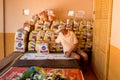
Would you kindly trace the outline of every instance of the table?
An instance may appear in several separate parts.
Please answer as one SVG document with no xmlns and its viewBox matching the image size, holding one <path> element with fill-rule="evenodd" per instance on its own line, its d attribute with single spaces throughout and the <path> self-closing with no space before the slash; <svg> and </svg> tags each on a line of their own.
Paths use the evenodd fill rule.
<svg viewBox="0 0 120 80">
<path fill-rule="evenodd" d="M 20 72 L 23 73 L 25 70 L 32 66 L 36 66 L 41 67 L 47 69 L 52 69 L 54 70 L 59 69 L 64 71 L 65 73 L 66 71 L 70 72 L 69 77 L 72 73 L 73 74 L 79 77 L 77 80 L 84 80 L 82 73 L 81 68 L 79 63 L 81 62 L 75 59 L 63 59 L 65 58 L 60 59 L 56 58 L 58 59 L 52 58 L 51 60 L 50 58 L 44 59 L 32 59 L 34 58 L 30 59 L 30 58 L 28 59 L 24 58 L 24 59 L 22 58 L 24 55 L 20 58 L 19 58 L 16 60 L 14 62 L 7 70 L 3 71 L 3 72 L 0 76 L 1 76 L 0 79 L 5 79 L 9 77 L 7 76 L 10 76 L 16 73 L 16 74 Z M 66 72 L 66 76 L 68 75 Z M 23 72 L 21 72 L 22 70 Z"/>
</svg>

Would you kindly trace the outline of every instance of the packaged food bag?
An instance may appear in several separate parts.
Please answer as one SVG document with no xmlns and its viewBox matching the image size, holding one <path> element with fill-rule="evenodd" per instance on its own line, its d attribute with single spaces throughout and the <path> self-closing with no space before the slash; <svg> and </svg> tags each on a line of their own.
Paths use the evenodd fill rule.
<svg viewBox="0 0 120 80">
<path fill-rule="evenodd" d="M 67 19 L 66 22 L 66 29 L 71 30 L 72 30 L 73 26 L 73 21 L 71 19 Z"/>
<path fill-rule="evenodd" d="M 44 23 L 43 30 L 49 30 L 50 28 L 51 23 L 49 21 L 45 21 Z"/>
<path fill-rule="evenodd" d="M 35 51 L 36 49 L 37 53 L 40 53 L 40 48 L 39 50 L 40 42 L 41 41 L 36 41 L 35 47 Z"/>
<path fill-rule="evenodd" d="M 52 53 L 58 53 L 63 52 L 63 48 L 61 44 L 59 43 L 52 43 L 50 44 L 49 45 L 49 51 Z"/>
<path fill-rule="evenodd" d="M 74 19 L 74 23 L 73 30 L 79 30 L 79 25 L 80 27 L 79 20 L 75 19 Z"/>
<path fill-rule="evenodd" d="M 49 50 L 52 54 L 53 53 L 57 52 L 57 44 L 56 43 L 53 43 L 49 44 Z"/>
<path fill-rule="evenodd" d="M 55 21 L 54 19 L 51 25 L 50 29 L 56 31 L 57 30 L 60 23 L 60 22 L 57 18 Z"/>
<path fill-rule="evenodd" d="M 39 48 L 39 53 L 44 54 L 49 54 L 49 52 L 48 43 L 40 43 Z"/>
<path fill-rule="evenodd" d="M 44 40 L 51 41 L 51 37 L 53 32 L 52 30 L 47 30 L 49 31 L 46 31 L 44 38 Z"/>
<path fill-rule="evenodd" d="M 27 51 L 26 50 L 26 43 L 22 41 L 16 41 L 14 45 L 14 51 L 23 52 Z"/>
<path fill-rule="evenodd" d="M 57 52 L 63 52 L 63 48 L 62 44 L 58 43 L 56 45 L 57 47 L 56 48 Z"/>
<path fill-rule="evenodd" d="M 58 34 L 59 33 L 51 32 L 51 41 L 53 41 L 57 38 Z"/>
<path fill-rule="evenodd" d="M 34 22 L 32 21 L 26 21 L 23 26 L 23 29 L 28 32 L 32 32 L 30 31 L 34 30 Z"/>
<path fill-rule="evenodd" d="M 44 25 L 42 24 L 36 23 L 35 26 L 35 30 L 42 30 Z"/>
<path fill-rule="evenodd" d="M 28 32 L 22 29 L 20 30 L 18 30 L 15 34 L 15 41 L 22 41 L 26 42 L 27 41 L 28 33 Z"/>
<path fill-rule="evenodd" d="M 39 31 L 34 30 L 34 31 L 31 32 L 29 36 L 29 41 L 36 41 L 37 35 Z"/>
<path fill-rule="evenodd" d="M 80 37 L 80 31 L 74 31 L 74 32 L 76 35 L 77 39 L 81 38 Z"/>
<path fill-rule="evenodd" d="M 37 41 L 44 40 L 45 32 L 44 30 L 40 30 L 37 35 Z"/>
<path fill-rule="evenodd" d="M 31 19 L 31 21 L 33 21 L 34 23 L 38 22 L 36 21 L 40 19 L 39 18 L 38 14 L 34 15 L 33 15 Z"/>
<path fill-rule="evenodd" d="M 47 11 L 46 10 L 42 10 L 38 15 L 40 19 L 41 20 L 45 21 L 49 19 L 48 18 Z"/>
<path fill-rule="evenodd" d="M 29 41 L 28 46 L 28 51 L 35 51 L 35 43 L 36 45 L 35 41 Z"/>
<path fill-rule="evenodd" d="M 51 21 L 53 21 L 55 18 L 55 13 L 54 15 L 55 10 L 53 9 L 48 9 L 47 12 L 48 16 L 48 20 Z"/>
<path fill-rule="evenodd" d="M 42 30 L 44 26 L 44 21 L 40 20 L 36 20 L 38 21 L 35 23 L 35 30 Z"/>
</svg>

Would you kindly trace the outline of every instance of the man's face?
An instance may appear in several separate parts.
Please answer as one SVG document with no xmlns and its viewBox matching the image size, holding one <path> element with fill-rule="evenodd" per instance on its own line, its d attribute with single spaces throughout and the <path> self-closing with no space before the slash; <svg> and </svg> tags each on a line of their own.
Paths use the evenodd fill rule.
<svg viewBox="0 0 120 80">
<path fill-rule="evenodd" d="M 64 33 L 65 29 L 64 29 L 59 32 Z"/>
<path fill-rule="evenodd" d="M 60 31 L 62 34 L 66 35 L 67 34 L 67 30 L 65 29 L 64 29 Z"/>
</svg>

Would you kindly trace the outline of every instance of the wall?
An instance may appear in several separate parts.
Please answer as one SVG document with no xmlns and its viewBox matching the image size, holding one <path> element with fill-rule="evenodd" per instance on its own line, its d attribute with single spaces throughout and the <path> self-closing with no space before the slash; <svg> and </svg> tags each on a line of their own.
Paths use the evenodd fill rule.
<svg viewBox="0 0 120 80">
<path fill-rule="evenodd" d="M 119 29 L 120 31 L 120 22 L 119 24 L 120 18 L 119 19 L 120 15 L 120 4 L 119 6 L 120 0 L 113 0 L 113 10 L 112 23 L 111 38 L 110 52 L 110 56 L 109 69 L 109 77 L 108 75 L 109 80 L 120 80 L 120 73 L 119 75 L 120 71 L 120 67 L 119 69 L 120 65 L 120 35 L 119 35 L 120 33 Z"/>
<path fill-rule="evenodd" d="M 84 10 L 86 13 L 85 17 L 86 16 L 88 18 L 92 18 L 92 0 L 70 0 L 72 1 L 66 0 L 49 0 L 51 1 L 47 0 L 5 0 L 6 5 L 5 12 L 6 10 L 5 16 L 6 14 L 6 32 L 15 32 L 18 28 L 22 27 L 23 23 L 27 20 L 31 20 L 30 19 L 32 16 L 33 15 L 40 12 L 41 10 L 46 9 L 55 9 L 56 13 L 56 17 L 63 18 L 67 18 L 67 11 L 69 10 L 73 10 L 77 11 L 80 10 Z M 23 9 L 30 9 L 30 15 L 28 16 L 23 15 Z"/>
<path fill-rule="evenodd" d="M 62 19 L 66 18 L 70 18 L 67 15 L 67 11 L 70 10 L 78 11 L 80 10 L 84 10 L 86 14 L 85 13 L 85 18 L 92 18 L 92 13 L 93 9 L 92 11 L 93 2 L 92 1 L 94 0 L 5 0 L 5 23 L 6 27 L 5 25 L 6 35 L 6 55 L 10 54 L 13 50 L 14 40 L 14 34 L 17 30 L 18 29 L 22 27 L 24 22 L 27 20 L 30 20 L 34 14 L 39 13 L 41 10 L 46 9 L 55 9 L 55 13 L 58 18 L 62 18 Z M 28 16 L 23 15 L 23 9 L 30 9 L 30 15 Z"/>
<path fill-rule="evenodd" d="M 4 39 L 3 34 L 4 36 L 3 23 L 3 0 L 0 0 L 0 58 L 1 60 L 4 56 L 3 52 L 4 54 Z"/>
</svg>

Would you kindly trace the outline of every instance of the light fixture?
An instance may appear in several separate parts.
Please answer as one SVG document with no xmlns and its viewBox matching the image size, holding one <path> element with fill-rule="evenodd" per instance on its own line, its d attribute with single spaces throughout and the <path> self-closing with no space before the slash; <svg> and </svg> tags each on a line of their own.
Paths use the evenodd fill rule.
<svg viewBox="0 0 120 80">
<path fill-rule="evenodd" d="M 73 10 L 69 10 L 68 12 L 68 16 L 74 16 L 74 11 Z"/>
<path fill-rule="evenodd" d="M 29 15 L 30 14 L 30 10 L 28 9 L 23 9 L 23 15 Z"/>
</svg>

